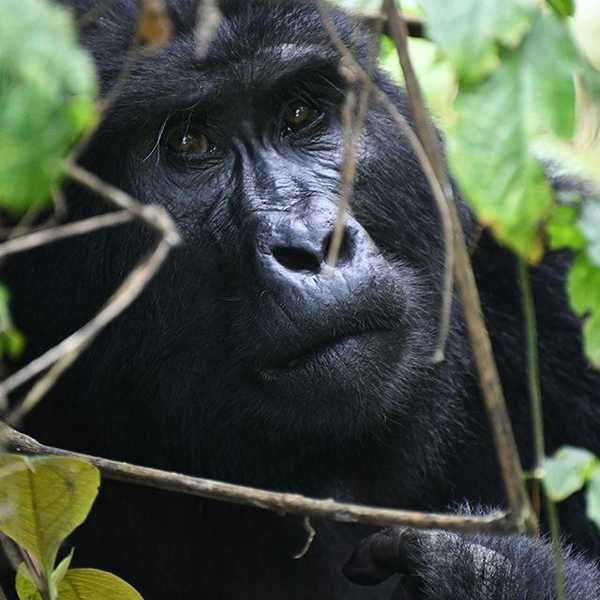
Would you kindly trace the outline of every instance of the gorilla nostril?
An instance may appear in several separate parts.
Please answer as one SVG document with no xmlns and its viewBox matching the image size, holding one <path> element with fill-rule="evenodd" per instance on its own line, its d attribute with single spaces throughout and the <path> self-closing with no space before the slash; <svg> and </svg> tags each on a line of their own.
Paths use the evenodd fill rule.
<svg viewBox="0 0 600 600">
<path fill-rule="evenodd" d="M 321 262 L 320 257 L 304 249 L 295 247 L 290 247 L 276 246 L 272 248 L 272 254 L 276 261 L 289 270 L 297 272 L 303 272 L 318 273 L 321 269 Z"/>
</svg>

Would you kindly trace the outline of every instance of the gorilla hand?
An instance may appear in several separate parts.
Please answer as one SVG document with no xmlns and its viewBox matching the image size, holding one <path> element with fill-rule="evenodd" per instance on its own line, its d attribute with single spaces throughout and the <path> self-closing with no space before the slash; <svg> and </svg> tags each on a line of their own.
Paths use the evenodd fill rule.
<svg viewBox="0 0 600 600">
<path fill-rule="evenodd" d="M 395 575 L 400 575 L 400 582 L 393 596 L 394 600 L 514 600 L 526 598 L 530 600 L 555 599 L 554 582 L 554 564 L 551 545 L 546 541 L 519 536 L 500 537 L 483 535 L 467 536 L 441 531 L 421 531 L 405 528 L 394 528 L 381 531 L 363 540 L 343 569 L 345 574 L 352 582 L 362 585 L 376 585 Z M 600 597 L 600 579 L 592 563 L 580 557 L 572 557 L 568 549 L 563 549 L 566 598 L 589 599 Z"/>
</svg>

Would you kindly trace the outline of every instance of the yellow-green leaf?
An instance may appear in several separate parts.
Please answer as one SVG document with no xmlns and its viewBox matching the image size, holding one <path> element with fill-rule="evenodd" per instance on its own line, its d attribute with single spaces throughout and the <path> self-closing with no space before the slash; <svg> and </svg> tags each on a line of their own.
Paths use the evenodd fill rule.
<svg viewBox="0 0 600 600">
<path fill-rule="evenodd" d="M 562 17 L 568 17 L 573 15 L 574 11 L 574 5 L 573 0 L 548 0 L 548 3 L 557 14 Z"/>
<path fill-rule="evenodd" d="M 34 556 L 41 564 L 45 573 L 51 573 L 59 546 L 70 533 L 85 520 L 96 497 L 100 481 L 99 471 L 92 465 L 84 460 L 62 457 L 41 457 L 29 459 L 15 455 L 1 455 L 0 460 L 0 472 L 6 473 L 0 481 L 0 504 L 8 504 L 11 509 L 0 517 L 0 531 Z"/>
<path fill-rule="evenodd" d="M 16 590 L 19 600 L 43 600 L 41 595 L 30 577 L 26 567 L 25 563 L 21 563 L 17 572 L 15 583 Z"/>
<path fill-rule="evenodd" d="M 58 600 L 143 600 L 142 596 L 130 585 L 122 579 L 110 573 L 101 570 L 84 568 L 86 569 L 72 569 L 68 571 L 58 586 Z M 42 600 L 23 563 L 17 572 L 16 585 L 17 593 L 20 600 Z"/>
<path fill-rule="evenodd" d="M 73 558 L 74 550 L 73 548 L 68 556 L 64 558 L 54 570 L 51 576 L 50 581 L 50 586 L 53 590 L 57 590 L 60 584 L 64 578 L 69 568 Z"/>
</svg>

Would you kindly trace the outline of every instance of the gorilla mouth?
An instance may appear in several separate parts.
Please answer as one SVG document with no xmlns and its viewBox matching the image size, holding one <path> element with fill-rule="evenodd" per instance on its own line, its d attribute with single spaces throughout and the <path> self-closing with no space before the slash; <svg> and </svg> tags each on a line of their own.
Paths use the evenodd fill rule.
<svg viewBox="0 0 600 600">
<path fill-rule="evenodd" d="M 267 362 L 265 366 L 259 367 L 257 373 L 261 380 L 267 381 L 299 371 L 313 365 L 360 360 L 360 352 L 366 350 L 369 345 L 378 338 L 382 338 L 390 334 L 392 329 L 380 329 L 361 330 L 334 335 L 324 336 L 316 339 L 306 340 L 291 352 L 282 355 Z"/>
</svg>

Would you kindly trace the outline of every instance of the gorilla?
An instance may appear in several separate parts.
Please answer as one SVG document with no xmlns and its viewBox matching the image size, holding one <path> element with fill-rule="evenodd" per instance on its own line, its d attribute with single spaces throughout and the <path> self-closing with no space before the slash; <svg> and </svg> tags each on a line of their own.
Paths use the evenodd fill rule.
<svg viewBox="0 0 600 600">
<path fill-rule="evenodd" d="M 370 102 L 357 163 L 357 177 L 336 267 L 324 263 L 336 220 L 343 149 L 342 105 L 349 85 L 340 72 L 340 59 L 311 0 L 221 0 L 222 19 L 204 58 L 196 53 L 197 0 L 168 0 L 174 31 L 172 42 L 155 54 L 135 56 L 125 78 L 118 79 L 136 32 L 138 4 L 135 0 L 112 0 L 82 30 L 82 40 L 96 61 L 103 95 L 119 84 L 119 93 L 81 160 L 85 167 L 144 202 L 163 205 L 176 222 L 184 239 L 137 302 L 101 335 L 28 418 L 24 428 L 44 443 L 149 466 L 249 485 L 371 505 L 432 511 L 481 510 L 507 505 L 458 301 L 455 305 L 444 362 L 431 362 L 437 338 L 444 254 L 441 229 L 432 195 L 411 147 L 380 104 Z M 315 519 L 316 536 L 304 558 L 293 559 L 307 540 L 302 518 L 105 481 L 90 519 L 74 535 L 75 564 L 107 569 L 129 580 L 146 598 L 353 599 L 501 600 L 554 598 L 552 551 L 546 537 L 474 535 L 375 529 Z M 3 265 L 2 277 L 13 289 L 15 321 L 28 335 L 27 362 L 91 318 L 137 260 L 155 244 L 155 233 L 136 223 L 31 251 Z M 588 366 L 581 350 L 580 322 L 570 313 L 563 290 L 569 256 L 551 252 L 533 272 L 548 452 L 568 443 L 600 453 L 599 375 Z M 478 228 L 465 203 L 458 201 L 486 316 L 524 466 L 533 465 L 522 320 L 514 257 Z M 567 598 L 600 598 L 600 577 L 592 560 L 600 555 L 600 539 L 579 495 L 560 505 Z M 349 16 L 334 10 L 331 14 L 342 38 L 367 65 L 371 34 Z M 72 183 L 65 190 L 70 220 L 106 210 L 93 193 Z M 373 80 L 409 119 L 405 95 L 378 69 Z M 68 2 L 79 16 L 94 8 L 92 0 Z"/>
</svg>

